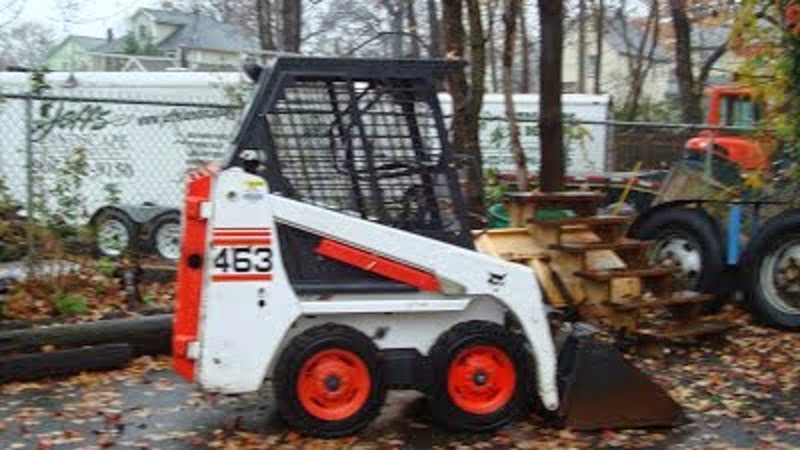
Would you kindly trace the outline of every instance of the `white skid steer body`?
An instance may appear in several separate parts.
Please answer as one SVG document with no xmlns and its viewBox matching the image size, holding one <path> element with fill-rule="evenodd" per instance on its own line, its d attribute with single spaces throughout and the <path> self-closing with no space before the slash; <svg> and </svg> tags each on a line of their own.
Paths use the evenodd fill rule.
<svg viewBox="0 0 800 450">
<path fill-rule="evenodd" d="M 271 378 L 277 358 L 292 338 L 317 325 L 335 323 L 351 327 L 367 336 L 381 336 L 373 341 L 380 350 L 413 349 L 426 356 L 437 338 L 459 323 L 476 320 L 492 322 L 505 327 L 510 314 L 520 326 L 533 358 L 538 395 L 546 408 L 553 410 L 558 407 L 555 351 L 538 284 L 530 269 L 432 239 L 271 194 L 265 181 L 238 168 L 231 168 L 211 177 L 211 199 L 200 203 L 198 217 L 186 219 L 205 224 L 206 253 L 204 259 L 197 331 L 196 336 L 177 336 L 183 351 L 174 356 L 192 361 L 193 372 L 185 373 L 206 390 L 227 393 L 244 393 L 258 390 L 264 381 Z M 284 268 L 280 243 L 276 232 L 278 223 L 319 236 L 329 251 L 344 251 L 344 258 L 353 257 L 348 252 L 372 256 L 373 269 L 387 263 L 415 274 L 428 275 L 421 281 L 439 289 L 405 293 L 385 293 L 320 295 L 300 295 L 294 291 Z M 180 304 L 179 309 L 192 309 L 190 305 Z"/>
<path fill-rule="evenodd" d="M 186 190 L 173 338 L 174 370 L 206 390 L 230 394 L 253 392 L 270 382 L 278 410 L 292 428 L 313 436 L 334 437 L 356 433 L 378 415 L 388 389 L 415 389 L 426 395 L 432 418 L 450 429 L 477 431 L 495 430 L 534 407 L 554 411 L 574 397 L 560 396 L 553 336 L 538 281 L 530 268 L 475 252 L 455 159 L 437 96 L 439 82 L 449 70 L 463 70 L 456 61 L 375 60 L 292 57 L 277 59 L 269 69 L 253 68 L 247 71 L 258 84 L 223 170 L 191 176 Z M 584 366 L 592 369 L 580 372 L 595 380 L 608 355 L 573 339 L 569 377 Z"/>
</svg>

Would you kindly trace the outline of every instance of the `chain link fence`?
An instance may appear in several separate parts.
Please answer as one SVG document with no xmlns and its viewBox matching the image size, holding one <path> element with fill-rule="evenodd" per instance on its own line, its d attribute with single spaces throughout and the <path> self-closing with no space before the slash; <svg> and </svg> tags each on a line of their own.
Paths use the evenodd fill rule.
<svg viewBox="0 0 800 450">
<path fill-rule="evenodd" d="M 185 174 L 189 169 L 223 158 L 242 109 L 223 102 L 158 100 L 142 98 L 83 97 L 23 94 L 4 94 L 0 108 L 0 213 L 3 224 L 0 228 L 0 261 L 16 260 L 25 255 L 40 258 L 55 258 L 77 252 L 92 254 L 96 230 L 88 226 L 101 210 L 110 206 L 124 208 L 131 206 L 156 205 L 169 209 L 178 209 L 181 203 Z M 123 221 L 132 240 L 139 225 Z M 136 210 L 131 210 L 130 219 L 136 221 Z"/>
<path fill-rule="evenodd" d="M 112 96 L 98 97 L 18 93 L 4 95 L 0 108 L 0 184 L 0 261 L 17 260 L 26 255 L 49 257 L 56 253 L 79 251 L 90 255 L 95 247 L 93 230 L 86 226 L 106 207 L 155 205 L 156 211 L 180 209 L 185 173 L 191 169 L 224 157 L 242 109 L 219 97 L 210 102 L 207 98 L 125 98 Z M 708 134 L 706 126 L 580 120 L 572 116 L 565 121 L 565 139 L 569 172 L 576 174 L 600 174 L 616 171 L 629 171 L 638 165 L 641 170 L 663 169 L 683 158 L 687 141 L 702 134 L 713 148 L 713 140 L 724 133 L 749 131 L 744 129 L 718 130 Z M 481 124 L 481 140 L 485 168 L 510 173 L 515 169 L 510 149 L 507 120 L 486 116 Z M 535 116 L 520 116 L 523 143 L 532 173 L 538 172 L 538 129 Z M 155 216 L 145 214 L 138 218 L 145 222 Z"/>
<path fill-rule="evenodd" d="M 641 170 L 662 170 L 691 155 L 687 154 L 688 147 L 709 146 L 714 149 L 712 164 L 720 164 L 720 160 L 733 156 L 727 153 L 733 139 L 737 142 L 736 148 L 754 147 L 753 168 L 768 165 L 764 157 L 769 149 L 758 128 L 741 126 L 718 126 L 706 124 L 639 122 L 608 120 L 590 120 L 573 117 L 564 117 L 564 141 L 567 163 L 567 171 L 573 174 L 595 174 L 630 171 L 638 165 Z M 515 170 L 510 150 L 509 126 L 507 119 L 500 117 L 485 117 L 481 125 L 481 142 L 484 165 L 502 172 Z M 522 145 L 525 151 L 530 172 L 538 172 L 539 160 L 538 125 L 536 117 L 522 117 L 518 119 L 520 125 Z"/>
</svg>

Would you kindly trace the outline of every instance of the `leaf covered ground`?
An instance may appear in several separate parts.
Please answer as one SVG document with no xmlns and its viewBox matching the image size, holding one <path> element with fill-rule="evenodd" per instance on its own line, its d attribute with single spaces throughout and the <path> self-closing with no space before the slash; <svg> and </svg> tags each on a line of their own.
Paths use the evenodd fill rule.
<svg viewBox="0 0 800 450">
<path fill-rule="evenodd" d="M 33 383 L 17 383 L 0 386 L 0 449 L 122 448 L 157 449 L 215 448 L 220 449 L 302 448 L 311 449 L 391 449 L 396 448 L 507 449 L 674 448 L 732 449 L 739 448 L 777 449 L 800 448 L 800 336 L 750 325 L 729 333 L 723 340 L 692 347 L 674 348 L 665 359 L 640 359 L 637 364 L 648 372 L 685 407 L 691 422 L 675 429 L 612 431 L 581 433 L 552 427 L 535 417 L 526 418 L 495 434 L 452 434 L 431 423 L 420 395 L 409 391 L 391 393 L 379 419 L 357 437 L 328 441 L 306 438 L 287 430 L 276 416 L 270 394 L 227 397 L 201 394 L 170 371 L 168 359 L 140 358 L 125 370 Z"/>
</svg>

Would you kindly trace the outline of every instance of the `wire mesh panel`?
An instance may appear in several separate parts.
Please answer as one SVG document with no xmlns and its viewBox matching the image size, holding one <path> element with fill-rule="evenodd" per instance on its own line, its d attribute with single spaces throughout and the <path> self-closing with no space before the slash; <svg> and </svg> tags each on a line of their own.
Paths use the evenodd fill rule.
<svg viewBox="0 0 800 450">
<path fill-rule="evenodd" d="M 147 217 L 134 212 L 150 207 L 161 210 L 178 210 L 181 206 L 186 172 L 204 163 L 221 159 L 229 149 L 231 136 L 240 110 L 222 103 L 176 101 L 152 99 L 49 95 L 8 94 L 0 106 L 0 130 L 2 134 L 2 150 L 0 154 L 0 222 L 30 223 L 27 240 L 37 242 L 25 251 L 52 257 L 63 241 L 75 243 L 70 248 L 85 251 L 93 248 L 90 221 L 110 207 L 125 210 L 133 220 L 148 221 Z M 7 228 L 0 227 L 0 261 L 18 259 L 21 251 L 8 252 L 6 243 L 11 239 Z M 145 244 L 143 239 L 132 244 Z"/>
<path fill-rule="evenodd" d="M 365 219 L 447 240 L 455 240 L 463 230 L 461 211 L 456 208 L 453 199 L 455 180 L 447 174 L 451 169 L 445 156 L 441 117 L 432 102 L 436 100 L 429 85 L 412 79 L 375 79 L 363 80 L 339 77 L 300 76 L 287 79 L 276 101 L 266 112 L 269 131 L 282 175 L 288 180 L 295 198 L 325 207 L 358 215 Z"/>
</svg>

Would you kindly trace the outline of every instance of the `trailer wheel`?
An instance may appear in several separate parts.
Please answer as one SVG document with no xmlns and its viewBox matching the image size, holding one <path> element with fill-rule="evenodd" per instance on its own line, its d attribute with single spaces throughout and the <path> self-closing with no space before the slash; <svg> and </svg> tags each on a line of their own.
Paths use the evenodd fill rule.
<svg viewBox="0 0 800 450">
<path fill-rule="evenodd" d="M 94 218 L 93 222 L 95 233 L 95 243 L 97 251 L 103 256 L 114 258 L 121 256 L 131 248 L 136 231 L 136 225 L 128 215 L 122 211 L 113 208 L 102 211 Z"/>
<path fill-rule="evenodd" d="M 164 259 L 171 261 L 177 261 L 180 255 L 180 240 L 181 236 L 180 219 L 179 213 L 175 212 L 162 215 L 153 221 L 149 247 L 159 256 Z"/>
<path fill-rule="evenodd" d="M 493 430 L 508 424 L 526 409 L 528 397 L 533 395 L 531 380 L 532 376 L 528 353 L 520 339 L 497 324 L 481 321 L 471 321 L 458 324 L 440 337 L 432 348 L 429 356 L 433 369 L 434 383 L 429 393 L 429 402 L 433 417 L 448 429 L 480 432 Z"/>
<path fill-rule="evenodd" d="M 386 391 L 377 348 L 368 337 L 349 327 L 332 324 L 327 324 L 310 329 L 295 337 L 283 352 L 276 367 L 273 388 L 279 411 L 291 427 L 304 434 L 317 437 L 330 438 L 352 435 L 367 425 L 377 416 L 384 401 Z"/>
<path fill-rule="evenodd" d="M 724 271 L 724 266 L 722 244 L 719 239 L 713 221 L 703 212 L 686 208 L 672 207 L 654 212 L 635 227 L 632 234 L 634 238 L 655 241 L 649 255 L 650 263 L 668 265 L 679 268 L 678 274 L 675 278 L 675 287 L 679 290 L 690 290 L 722 296 L 725 292 L 725 283 L 720 282 Z"/>
<path fill-rule="evenodd" d="M 760 321 L 770 326 L 788 329 L 800 329 L 800 211 L 788 211 L 770 220 L 753 238 L 742 260 L 741 266 L 745 272 L 744 292 L 748 307 Z"/>
</svg>

